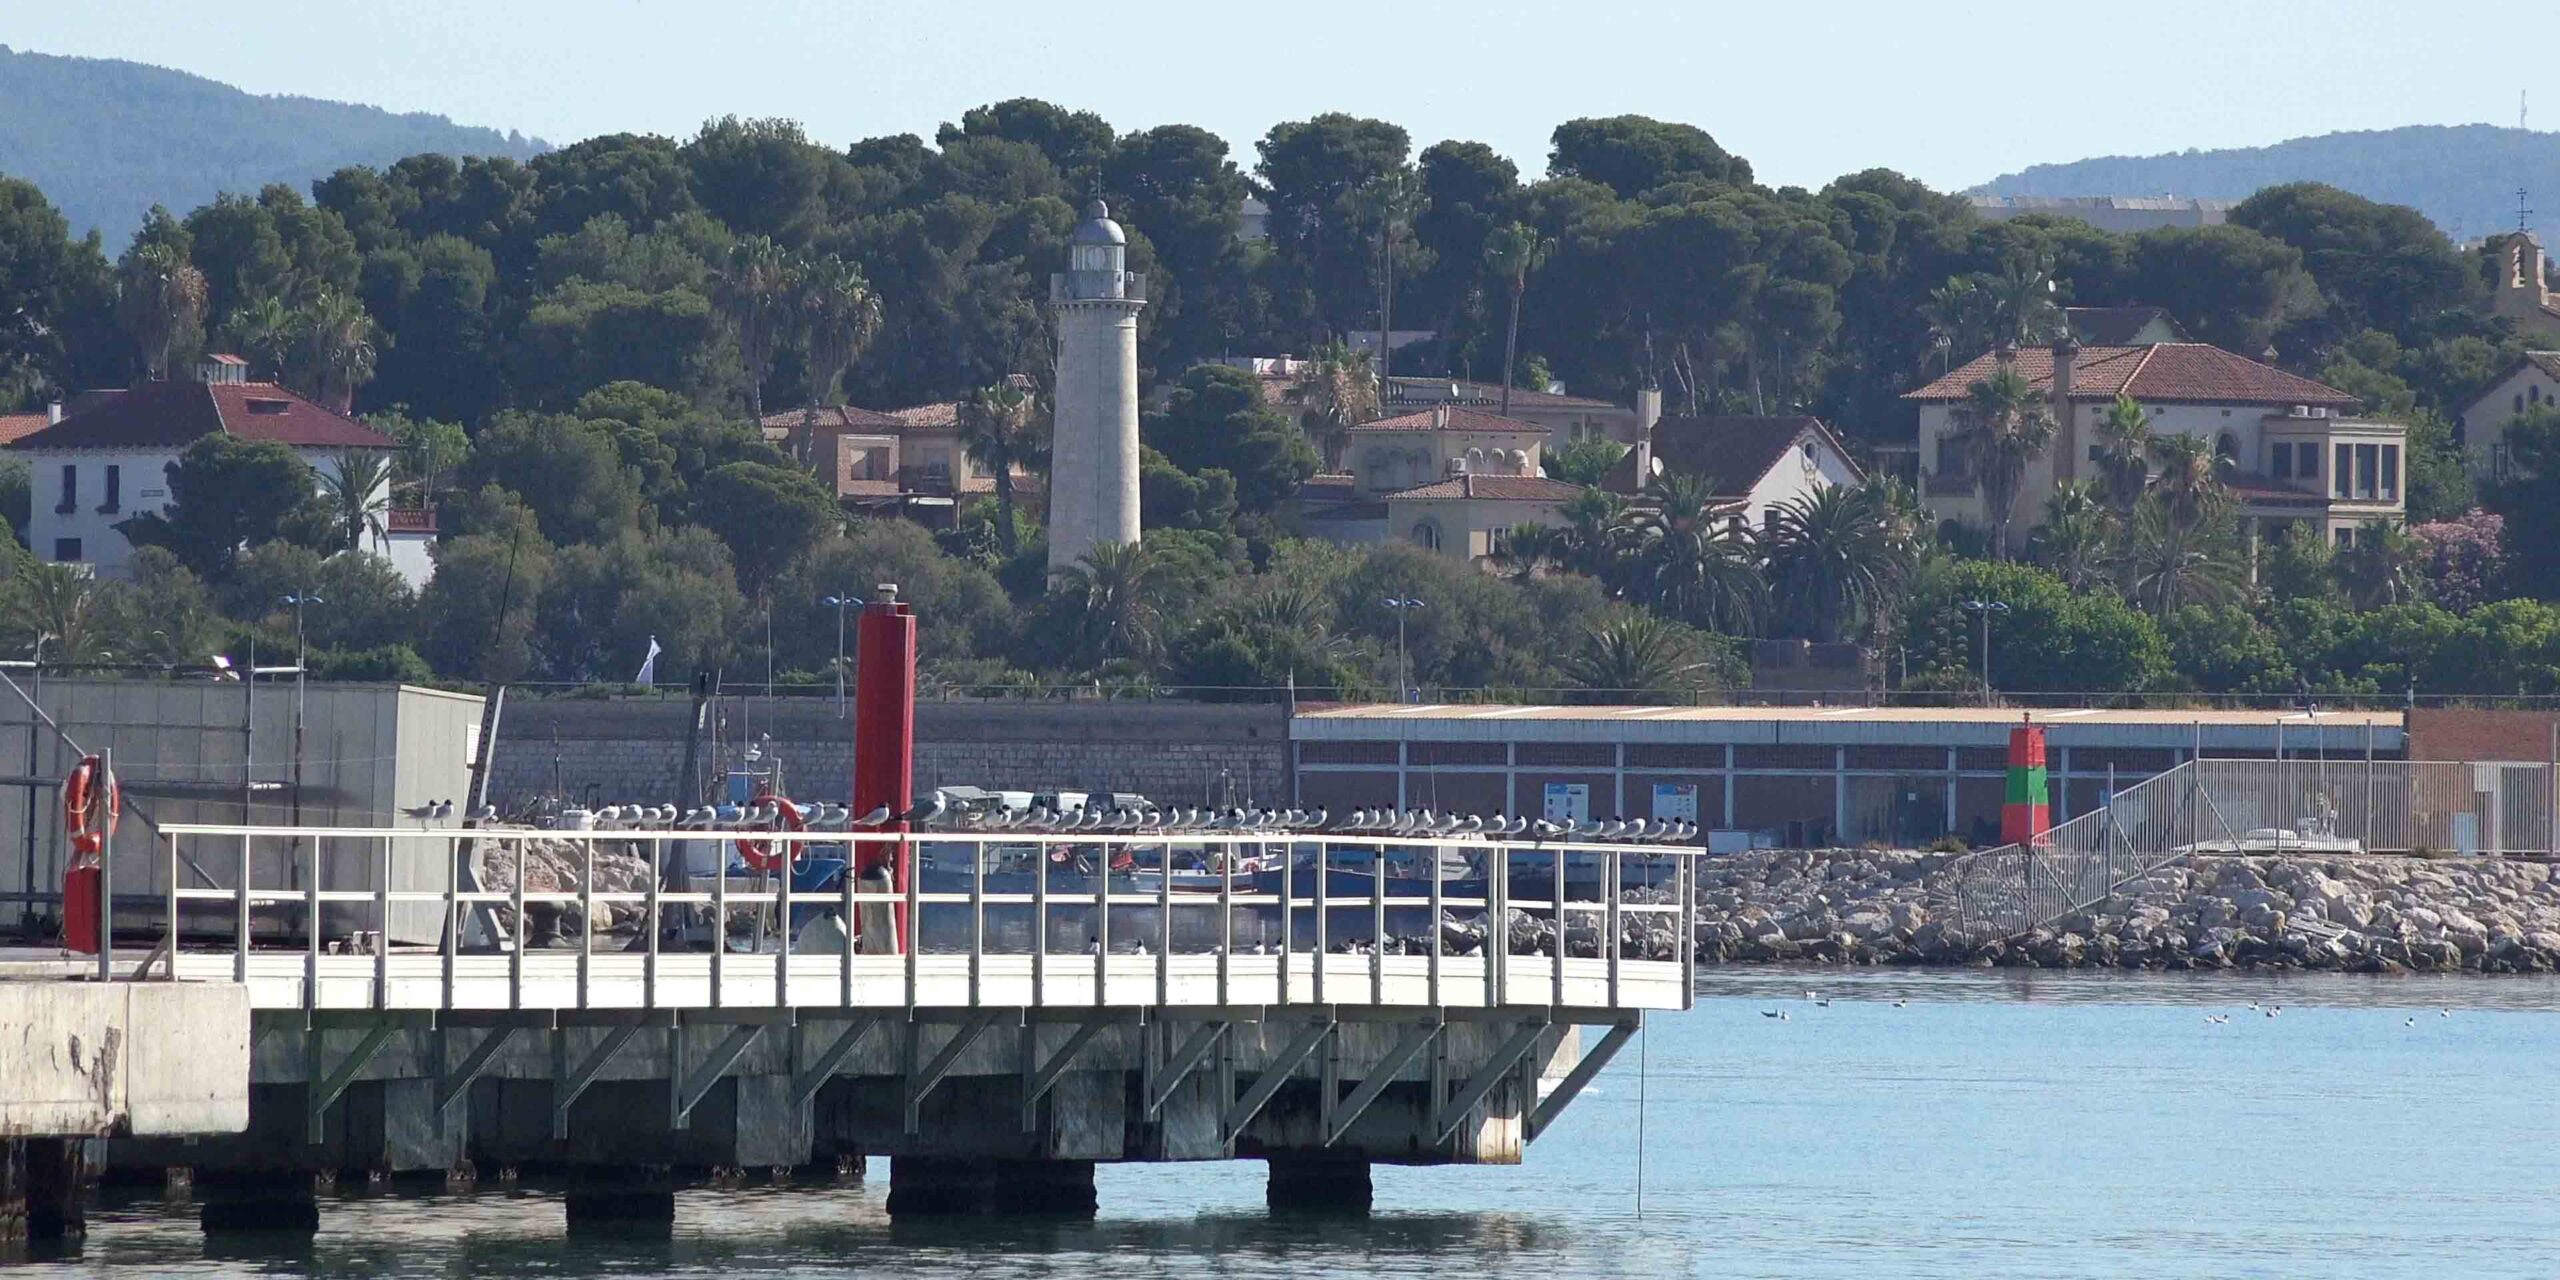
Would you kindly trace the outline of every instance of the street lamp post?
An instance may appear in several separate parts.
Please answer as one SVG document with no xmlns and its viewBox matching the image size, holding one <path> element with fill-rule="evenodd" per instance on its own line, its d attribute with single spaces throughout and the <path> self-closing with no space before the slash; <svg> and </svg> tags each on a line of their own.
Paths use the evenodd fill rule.
<svg viewBox="0 0 2560 1280">
<path fill-rule="evenodd" d="M 294 788 L 291 804 L 291 820 L 295 826 L 300 824 L 305 752 L 305 696 L 307 688 L 307 636 L 305 628 L 305 612 L 308 606 L 326 604 L 325 599 L 307 589 L 283 596 L 281 601 L 295 610 L 297 648 L 295 697 L 293 712 L 293 739 L 294 745 L 293 776 Z M 253 682 L 255 677 L 253 656 L 250 678 Z"/>
<path fill-rule="evenodd" d="M 2006 613 L 2010 607 L 2003 602 L 1971 599 L 1961 602 L 1962 609 L 1980 616 L 1982 705 L 1988 708 L 1992 700 L 1990 636 L 1990 624 L 1993 613 Z"/>
<path fill-rule="evenodd" d="M 281 602 L 294 608 L 297 643 L 297 668 L 307 667 L 307 641 L 305 627 L 305 611 L 308 606 L 326 604 L 325 599 L 307 590 L 288 594 L 281 598 Z"/>
<path fill-rule="evenodd" d="M 1406 635 L 1408 616 L 1414 611 L 1426 607 L 1426 602 L 1418 598 L 1390 596 L 1382 602 L 1396 614 L 1400 684 L 1398 702 L 1409 702 L 1417 700 L 1408 655 Z"/>
<path fill-rule="evenodd" d="M 836 649 L 834 669 L 835 683 L 835 698 L 839 717 L 845 713 L 845 612 L 848 606 L 857 606 L 861 601 L 849 596 L 827 595 L 819 602 L 822 606 L 832 608 L 836 615 Z"/>
</svg>

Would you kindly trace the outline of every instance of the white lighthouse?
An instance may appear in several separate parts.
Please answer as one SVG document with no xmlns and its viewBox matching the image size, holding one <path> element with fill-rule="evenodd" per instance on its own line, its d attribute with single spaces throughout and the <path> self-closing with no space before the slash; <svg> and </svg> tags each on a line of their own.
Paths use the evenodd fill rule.
<svg viewBox="0 0 2560 1280">
<path fill-rule="evenodd" d="M 1126 272 L 1126 237 L 1097 198 L 1071 236 L 1069 270 L 1052 276 L 1051 303 L 1057 315 L 1059 336 L 1049 496 L 1049 572 L 1054 578 L 1098 545 L 1134 543 L 1140 539 L 1139 496 L 1140 462 L 1136 315 L 1144 306 L 1144 277 Z"/>
</svg>

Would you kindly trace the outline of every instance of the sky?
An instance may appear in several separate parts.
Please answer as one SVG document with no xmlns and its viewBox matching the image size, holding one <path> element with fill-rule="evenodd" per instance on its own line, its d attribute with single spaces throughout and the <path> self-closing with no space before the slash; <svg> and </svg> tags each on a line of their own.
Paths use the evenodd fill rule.
<svg viewBox="0 0 2560 1280">
<path fill-rule="evenodd" d="M 121 58 L 174 67 L 245 88 L 432 112 L 563 143 L 618 130 L 687 136 L 715 115 L 788 116 L 829 145 L 904 131 L 926 136 L 970 106 L 1025 95 L 1098 112 L 1123 131 L 1166 123 L 1195 123 L 1226 137 L 1249 168 L 1253 142 L 1274 123 L 1336 110 L 1384 118 L 1410 129 L 1417 149 L 1448 137 L 1486 142 L 1538 176 L 1554 125 L 1570 118 L 1634 113 L 1696 124 L 1751 161 L 1762 182 L 1815 187 L 1843 173 L 1885 166 L 1953 191 L 2038 162 L 2270 143 L 2303 135 L 2410 124 L 2516 123 L 2519 90 L 2544 74 L 2539 52 L 2500 41 L 2519 11 L 2472 0 L 2151 0 L 2129 6 L 2041 2 L 1482 0 L 1453 6 L 1384 0 L 1233 4 L 1145 0 L 1052 4 L 823 0 L 227 0 L 223 2 L 0 0 L 0 43 L 35 52 Z M 2560 88 L 2541 109 L 2560 126 Z"/>
</svg>

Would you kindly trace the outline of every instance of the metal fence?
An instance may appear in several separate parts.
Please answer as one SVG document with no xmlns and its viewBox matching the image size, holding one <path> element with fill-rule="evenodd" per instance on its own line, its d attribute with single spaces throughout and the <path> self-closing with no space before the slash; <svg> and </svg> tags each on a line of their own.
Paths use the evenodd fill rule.
<svg viewBox="0 0 2560 1280">
<path fill-rule="evenodd" d="M 1079 835 L 752 833 L 681 831 L 414 830 L 172 825 L 162 829 L 163 856 L 205 868 L 214 887 L 170 887 L 153 931 L 163 977 L 243 982 L 261 1009 L 635 1009 L 1306 1004 L 1579 1008 L 1682 1008 L 1690 1001 L 1696 847 L 1267 834 Z M 812 892 L 810 868 L 911 845 L 918 869 L 900 892 L 883 877 L 829 876 Z M 790 852 L 802 876 L 745 872 L 729 856 L 740 838 Z M 402 946 L 427 912 L 435 944 Z"/>
<path fill-rule="evenodd" d="M 1940 880 L 1963 935 L 1976 941 L 2010 937 L 2106 902 L 2123 884 L 2189 856 L 2400 855 L 2549 855 L 2559 852 L 2553 765 L 2545 763 L 2205 759 L 2187 763 L 2124 790 L 2028 844 L 2004 846 L 1958 857 L 1940 871 Z"/>
</svg>

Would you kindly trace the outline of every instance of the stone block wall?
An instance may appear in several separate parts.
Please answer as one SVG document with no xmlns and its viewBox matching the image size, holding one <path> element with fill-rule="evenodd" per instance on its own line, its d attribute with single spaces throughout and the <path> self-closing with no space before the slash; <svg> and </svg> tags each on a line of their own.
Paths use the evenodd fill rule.
<svg viewBox="0 0 2560 1280">
<path fill-rule="evenodd" d="M 917 710 L 916 779 L 919 795 L 946 784 L 1025 790 L 1113 790 L 1143 793 L 1160 804 L 1276 805 L 1289 801 L 1286 713 L 1279 705 L 1097 702 L 926 702 Z M 691 703 L 681 699 L 511 700 L 499 732 L 491 782 L 492 803 L 511 810 L 550 794 L 592 804 L 696 802 L 678 793 Z M 751 746 L 780 765 L 786 791 L 800 798 L 845 801 L 853 762 L 852 724 L 829 699 L 721 698 L 707 708 L 699 765 L 707 780 L 738 766 Z"/>
</svg>

